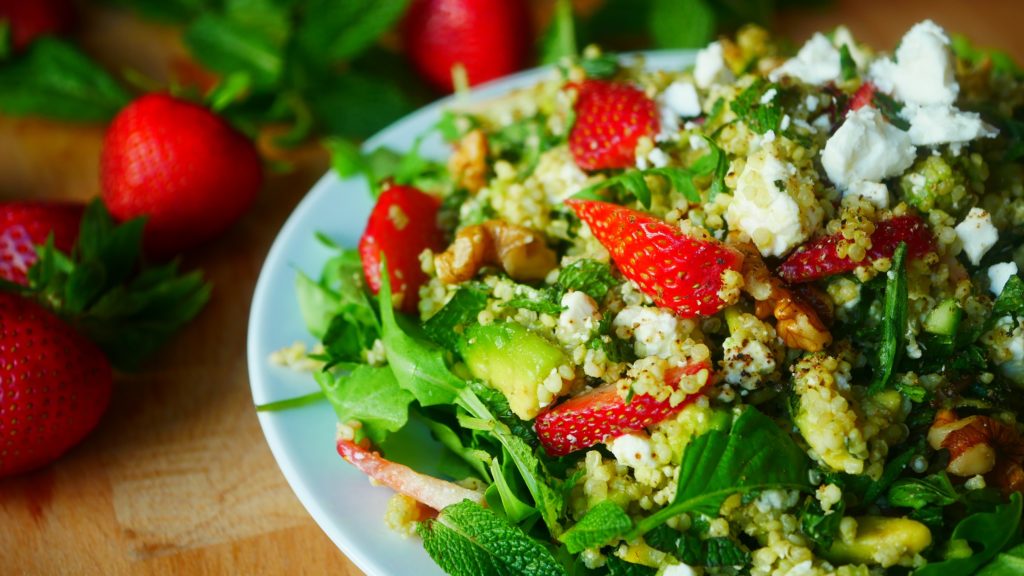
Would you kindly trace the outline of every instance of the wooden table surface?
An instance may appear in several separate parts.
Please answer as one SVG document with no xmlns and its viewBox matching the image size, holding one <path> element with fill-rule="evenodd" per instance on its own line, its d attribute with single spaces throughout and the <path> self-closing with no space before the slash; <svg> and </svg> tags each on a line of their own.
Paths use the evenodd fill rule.
<svg viewBox="0 0 1024 576">
<path fill-rule="evenodd" d="M 328 165 L 323 154 L 311 148 L 291 155 L 296 171 L 270 175 L 253 210 L 223 238 L 187 259 L 187 265 L 202 267 L 216 287 L 209 307 L 141 372 L 119 377 L 110 409 L 94 434 L 55 464 L 28 476 L 0 481 L 0 573 L 9 574 L 313 574 L 358 575 L 362 573 L 339 552 L 307 514 L 286 483 L 266 445 L 253 410 L 245 361 L 245 334 L 252 291 L 264 257 L 283 220 Z M 842 0 L 825 9 L 787 13 L 778 16 L 778 29 L 801 41 L 813 31 L 845 22 L 859 39 L 890 50 L 910 24 L 927 17 L 974 38 L 981 45 L 1000 48 L 1024 62 L 1024 37 L 1019 30 L 1018 1 Z M 98 194 L 97 161 L 104 128 L 0 117 L 0 198 L 91 198 Z M 185 57 L 174 29 L 142 23 L 123 13 L 90 11 L 78 36 L 90 52 L 114 68 L 133 67 L 155 78 L 164 78 Z"/>
</svg>

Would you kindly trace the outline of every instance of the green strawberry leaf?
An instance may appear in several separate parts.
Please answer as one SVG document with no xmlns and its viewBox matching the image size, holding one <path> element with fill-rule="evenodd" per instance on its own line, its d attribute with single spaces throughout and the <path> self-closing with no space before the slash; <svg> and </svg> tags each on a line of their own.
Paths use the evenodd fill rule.
<svg viewBox="0 0 1024 576">
<path fill-rule="evenodd" d="M 0 113 L 13 116 L 42 116 L 60 120 L 88 122 L 110 120 L 130 99 L 130 94 L 99 66 L 71 44 L 49 37 L 43 37 L 35 41 L 22 56 L 0 63 Z"/>
<path fill-rule="evenodd" d="M 101 348 L 114 366 L 120 369 L 134 369 L 186 323 L 196 316 L 209 299 L 210 287 L 198 271 L 179 275 L 177 262 L 148 267 L 140 265 L 143 219 L 137 219 L 118 225 L 114 223 L 101 201 L 97 200 L 88 206 L 84 214 L 77 243 L 70 256 L 54 248 L 52 239 L 39 249 L 39 259 L 28 272 L 29 287 L 21 293 L 37 300 L 66 320 Z"/>
</svg>

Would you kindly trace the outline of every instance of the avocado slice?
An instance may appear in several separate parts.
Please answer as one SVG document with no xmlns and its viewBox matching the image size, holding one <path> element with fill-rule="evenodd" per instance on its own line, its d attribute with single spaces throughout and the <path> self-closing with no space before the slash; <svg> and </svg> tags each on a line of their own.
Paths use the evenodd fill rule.
<svg viewBox="0 0 1024 576">
<path fill-rule="evenodd" d="M 567 356 L 558 347 L 518 323 L 505 322 L 486 325 L 477 325 L 467 328 L 458 346 L 459 352 L 472 375 L 499 390 L 505 395 L 513 412 L 522 419 L 529 420 L 535 418 L 539 411 L 538 388 L 551 372 L 568 361 Z"/>
</svg>

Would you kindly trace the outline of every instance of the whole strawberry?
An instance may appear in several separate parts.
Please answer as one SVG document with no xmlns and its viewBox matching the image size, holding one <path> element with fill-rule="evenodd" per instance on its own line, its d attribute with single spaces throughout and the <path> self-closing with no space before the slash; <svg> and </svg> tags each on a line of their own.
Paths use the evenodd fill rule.
<svg viewBox="0 0 1024 576">
<path fill-rule="evenodd" d="M 261 185 L 263 176 L 260 158 L 252 142 L 206 108 L 162 94 L 150 94 L 138 98 L 119 113 L 110 126 L 105 138 L 101 158 L 101 175 L 104 201 L 112 215 L 120 221 L 146 215 L 145 244 L 147 252 L 156 256 L 167 256 L 193 248 L 217 236 L 237 220 L 252 204 Z"/>
<path fill-rule="evenodd" d="M 0 478 L 37 468 L 53 460 L 78 443 L 94 428 L 108 405 L 112 388 L 112 369 L 101 350 L 74 331 L 58 317 L 31 301 L 12 294 L 0 293 Z"/>
<path fill-rule="evenodd" d="M 641 90 L 630 85 L 599 80 L 588 80 L 578 86 L 578 94 L 575 106 L 576 120 L 568 139 L 570 150 L 578 166 L 585 171 L 628 168 L 636 165 L 635 150 L 640 139 L 645 136 L 654 138 L 659 129 L 658 113 L 655 103 Z"/>
<path fill-rule="evenodd" d="M 37 37 L 50 34 L 60 34 L 68 32 L 73 25 L 75 18 L 74 8 L 70 0 L 0 0 L 0 21 L 7 21 L 10 31 L 12 45 L 15 51 L 23 50 Z"/>
<path fill-rule="evenodd" d="M 54 246 L 64 253 L 70 252 L 78 235 L 80 222 L 85 209 L 82 204 L 59 202 L 38 202 L 26 201 L 0 203 L 0 278 L 23 285 L 27 284 L 27 271 L 37 260 L 37 248 L 45 243 L 52 233 L 54 240 Z"/>
<path fill-rule="evenodd" d="M 435 86 L 448 92 L 452 91 L 452 67 L 460 63 L 465 67 L 470 85 L 476 85 L 512 73 L 525 67 L 529 57 L 532 40 L 529 9 L 525 0 L 413 0 L 403 23 L 404 41 L 406 53 L 422 76 Z"/>
</svg>

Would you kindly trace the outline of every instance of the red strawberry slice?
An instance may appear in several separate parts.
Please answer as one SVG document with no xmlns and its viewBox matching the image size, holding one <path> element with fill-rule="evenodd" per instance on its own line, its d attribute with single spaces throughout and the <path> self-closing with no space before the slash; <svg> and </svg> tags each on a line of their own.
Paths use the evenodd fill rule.
<svg viewBox="0 0 1024 576">
<path fill-rule="evenodd" d="M 84 212 L 84 205 L 62 202 L 27 202 L 16 202 L 0 203 L 0 278 L 23 285 L 27 285 L 27 271 L 37 260 L 37 247 L 44 244 L 52 232 L 55 247 L 65 253 L 70 252 L 78 235 L 80 221 Z"/>
<path fill-rule="evenodd" d="M 627 168 L 635 165 L 635 149 L 640 138 L 645 136 L 652 137 L 659 131 L 658 113 L 654 102 L 642 91 L 630 85 L 597 80 L 588 80 L 578 86 L 578 97 L 575 105 L 576 121 L 570 133 L 568 143 L 577 165 L 587 171 Z"/>
<path fill-rule="evenodd" d="M 837 247 L 842 238 L 839 234 L 823 237 L 787 258 L 779 267 L 778 274 L 789 283 L 799 283 L 811 281 L 842 273 L 851 272 L 859 266 L 866 265 L 878 259 L 892 257 L 900 242 L 907 243 L 907 258 L 914 259 L 919 258 L 935 250 L 936 244 L 934 236 L 924 221 L 916 215 L 908 214 L 879 222 L 871 238 L 872 246 L 863 262 L 855 262 L 847 257 L 841 258 L 837 255 Z"/>
<path fill-rule="evenodd" d="M 872 82 L 865 82 L 857 90 L 852 97 L 848 105 L 848 111 L 854 111 L 866 106 L 873 106 L 873 100 L 877 91 L 877 87 Z"/>
<path fill-rule="evenodd" d="M 607 384 L 584 394 L 570 399 L 537 416 L 535 423 L 535 428 L 541 443 L 547 453 L 552 456 L 561 456 L 663 421 L 699 397 L 700 393 L 692 394 L 674 407 L 668 399 L 658 401 L 648 394 L 635 395 L 628 404 L 619 394 L 614 384 Z M 666 382 L 674 388 L 682 376 L 695 374 L 710 367 L 706 362 L 690 366 L 670 369 L 666 374 Z"/>
<path fill-rule="evenodd" d="M 359 249 L 367 282 L 375 295 L 381 287 L 380 273 L 382 256 L 386 257 L 395 306 L 405 312 L 415 312 L 419 298 L 418 291 L 427 278 L 421 267 L 418 255 L 428 248 L 438 251 L 444 249 L 444 235 L 436 223 L 440 200 L 413 187 L 391 185 L 380 196 L 369 219 L 366 230 L 359 243 Z"/>
<path fill-rule="evenodd" d="M 637 284 L 643 292 L 652 297 L 657 305 L 672 310 L 681 317 L 715 314 L 730 303 L 722 299 L 720 293 L 724 287 L 723 274 L 730 270 L 739 272 L 743 259 L 741 253 L 713 239 L 688 237 L 678 228 L 647 214 L 609 203 L 574 199 L 566 202 L 589 227 L 596 238 L 605 247 L 624 276 Z"/>
</svg>

